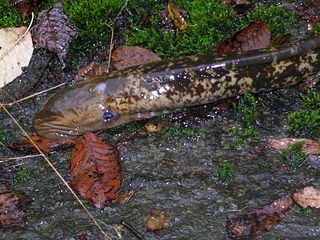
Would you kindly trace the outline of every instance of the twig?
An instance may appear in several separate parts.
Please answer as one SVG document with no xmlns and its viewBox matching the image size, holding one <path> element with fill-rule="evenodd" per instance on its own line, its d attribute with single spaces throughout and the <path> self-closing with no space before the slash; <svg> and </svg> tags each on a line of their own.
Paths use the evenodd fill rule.
<svg viewBox="0 0 320 240">
<path fill-rule="evenodd" d="M 125 8 L 127 7 L 128 0 L 126 0 L 117 15 L 112 22 L 112 24 L 111 26 L 107 24 L 107 25 L 110 29 L 111 30 L 111 34 L 109 46 L 108 61 L 107 68 L 107 72 L 109 72 L 111 64 L 111 59 L 112 51 L 114 47 L 113 41 L 114 37 L 114 27 L 116 22 Z"/>
<path fill-rule="evenodd" d="M 0 157 L 0 162 L 15 160 L 20 160 L 27 159 L 29 158 L 43 156 L 40 154 L 32 154 L 34 155 L 30 155 L 15 157 Z"/>
<path fill-rule="evenodd" d="M 124 221 L 121 221 L 121 225 L 122 225 L 134 235 L 137 239 L 142 240 L 144 239 L 143 235 L 132 226 L 128 223 Z"/>
<path fill-rule="evenodd" d="M 21 102 L 34 97 L 41 94 L 55 89 L 65 85 L 67 83 L 63 83 L 59 84 L 55 86 L 45 90 L 38 92 L 23 98 L 12 102 L 10 103 L 4 104 L 4 103 L 1 105 L 7 106 L 11 106 L 13 105 Z"/>
</svg>

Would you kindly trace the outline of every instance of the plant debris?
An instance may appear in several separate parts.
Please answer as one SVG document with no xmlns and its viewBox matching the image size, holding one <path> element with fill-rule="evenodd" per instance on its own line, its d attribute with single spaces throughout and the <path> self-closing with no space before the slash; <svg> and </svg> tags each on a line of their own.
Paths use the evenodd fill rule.
<svg viewBox="0 0 320 240">
<path fill-rule="evenodd" d="M 170 221 L 171 217 L 169 215 L 164 212 L 157 209 L 156 209 L 154 210 L 153 210 L 148 214 L 147 215 L 145 219 L 146 219 L 146 228 L 148 232 L 153 232 L 164 229 L 168 228 L 170 225 Z"/>
<path fill-rule="evenodd" d="M 187 28 L 187 24 L 184 18 L 186 17 L 187 13 L 187 11 L 181 9 L 172 2 L 172 0 L 169 0 L 168 3 L 167 8 L 161 11 L 159 15 L 159 17 L 163 27 L 163 30 L 166 32 L 171 31 L 184 30 Z"/>
<path fill-rule="evenodd" d="M 295 202 L 302 207 L 305 208 L 309 207 L 314 208 L 320 208 L 320 190 L 315 188 L 312 186 L 307 186 L 298 192 L 292 194 L 292 197 Z"/>
<path fill-rule="evenodd" d="M 275 225 L 281 221 L 284 217 L 286 212 L 292 208 L 294 202 L 290 196 L 288 196 L 278 199 L 270 204 L 263 207 L 263 208 L 256 210 L 252 213 L 228 219 L 226 225 L 226 227 L 229 238 L 234 239 L 250 239 L 259 236 L 268 231 Z"/>
<path fill-rule="evenodd" d="M 79 192 L 82 197 L 93 202 L 97 208 L 103 209 L 106 201 L 114 200 L 118 197 L 118 193 L 120 189 L 122 180 L 122 171 L 119 160 L 119 154 L 117 150 L 105 143 L 90 132 L 86 132 L 85 134 L 77 139 L 71 157 L 70 173 L 71 175 L 71 183 L 75 189 Z"/>
<path fill-rule="evenodd" d="M 25 216 L 24 212 L 19 209 L 19 208 L 21 204 L 19 198 L 12 192 L 8 190 L 5 186 L 1 185 L 0 188 L 0 227 L 3 228 L 7 228 L 16 227 L 21 228 L 25 227 Z"/>
<path fill-rule="evenodd" d="M 26 27 L 22 27 L 18 28 L 8 28 L 0 29 L 0 66 L 1 64 L 0 73 L 0 88 L 12 81 L 22 73 L 22 67 L 26 67 L 29 63 L 34 49 L 30 32 L 28 32 L 23 36 L 27 29 Z M 17 43 L 17 41 L 22 35 L 23 37 Z"/>
<path fill-rule="evenodd" d="M 64 14 L 63 7 L 62 3 L 58 2 L 54 6 L 50 11 L 44 11 L 40 13 L 37 19 L 37 22 L 33 28 L 32 33 L 33 39 L 35 43 L 35 47 L 40 48 L 46 48 L 52 52 L 56 53 L 63 67 L 65 66 L 65 60 L 69 49 L 69 45 L 72 40 L 76 38 L 78 34 L 74 26 L 69 23 L 68 17 Z"/>
<path fill-rule="evenodd" d="M 277 150 L 282 150 L 287 148 L 296 143 L 301 142 L 303 143 L 302 149 L 301 150 L 306 154 L 320 154 L 320 144 L 318 141 L 302 138 L 282 138 L 280 139 L 268 138 L 267 142 L 267 146 L 268 146 Z"/>
<path fill-rule="evenodd" d="M 28 16 L 33 12 L 38 9 L 39 5 L 43 2 L 45 2 L 45 0 L 10 0 L 10 2 L 11 6 L 15 7 L 21 14 L 24 19 Z"/>
<path fill-rule="evenodd" d="M 268 25 L 264 21 L 260 20 L 255 20 L 254 22 L 250 23 L 248 27 L 240 31 L 235 34 L 230 38 L 226 39 L 217 47 L 216 52 L 220 53 L 241 52 L 245 52 L 251 50 L 263 49 L 268 47 L 270 43 L 271 37 L 270 29 Z"/>
</svg>

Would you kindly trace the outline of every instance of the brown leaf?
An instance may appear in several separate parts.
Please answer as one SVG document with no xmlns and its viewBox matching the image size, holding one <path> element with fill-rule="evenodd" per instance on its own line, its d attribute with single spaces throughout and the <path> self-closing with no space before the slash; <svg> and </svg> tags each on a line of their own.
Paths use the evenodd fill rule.
<svg viewBox="0 0 320 240">
<path fill-rule="evenodd" d="M 250 23 L 248 27 L 236 33 L 233 37 L 226 39 L 220 44 L 216 50 L 216 52 L 220 53 L 241 52 L 252 50 L 267 48 L 270 43 L 270 39 L 271 35 L 269 26 L 262 20 L 255 20 L 254 22 Z"/>
<path fill-rule="evenodd" d="M 242 239 L 246 238 L 250 239 L 261 235 L 267 231 L 268 231 L 276 224 L 283 219 L 286 212 L 291 209 L 293 202 L 290 196 L 286 196 L 275 201 L 270 204 L 265 206 L 262 208 L 257 210 L 252 213 L 228 219 L 227 222 L 226 227 L 228 235 L 231 239 Z"/>
<path fill-rule="evenodd" d="M 37 9 L 39 5 L 43 2 L 46 2 L 43 0 L 10 0 L 10 2 L 11 6 L 15 7 L 21 14 L 23 18 L 25 18 Z"/>
<path fill-rule="evenodd" d="M 181 31 L 186 29 L 188 25 L 187 24 L 182 14 L 181 15 L 181 10 L 174 4 L 172 0 L 170 0 L 168 1 L 168 5 L 167 7 L 169 15 L 173 22 L 176 27 Z"/>
<path fill-rule="evenodd" d="M 318 1 L 316 0 L 305 0 L 307 1 L 303 1 L 299 4 L 297 4 L 296 11 L 299 18 L 303 20 L 307 20 L 309 21 L 320 16 L 320 5 Z"/>
<path fill-rule="evenodd" d="M 75 27 L 69 23 L 68 17 L 64 14 L 63 9 L 62 3 L 58 2 L 54 6 L 50 11 L 44 11 L 40 13 L 37 19 L 37 23 L 35 25 L 32 30 L 33 39 L 36 47 L 41 48 L 46 48 L 52 52 L 56 53 L 62 65 L 65 66 L 64 62 L 66 58 L 69 49 L 69 45 L 72 40 L 77 37 L 77 33 Z"/>
<path fill-rule="evenodd" d="M 186 17 L 187 13 L 187 11 L 181 9 L 177 6 L 172 3 L 172 1 L 169 1 L 166 9 L 162 10 L 159 14 L 159 18 L 162 24 L 163 29 L 165 32 L 172 31 L 183 30 L 187 27 L 187 23 L 185 22 L 184 17 Z M 181 25 L 182 29 L 179 29 L 179 25 Z"/>
<path fill-rule="evenodd" d="M 306 187 L 305 187 L 301 190 L 300 191 L 293 194 L 292 195 L 293 200 L 299 205 L 304 208 L 310 207 L 313 208 L 320 208 L 320 190 L 315 188 L 312 186 L 308 186 Z"/>
<path fill-rule="evenodd" d="M 155 209 L 157 210 L 152 210 L 146 217 L 146 228 L 148 232 L 153 232 L 164 229 L 168 228 L 170 225 L 170 216 L 162 211 Z"/>
<path fill-rule="evenodd" d="M 294 138 L 286 138 L 278 139 L 268 138 L 267 141 L 267 146 L 268 146 L 277 150 L 280 150 L 285 149 L 289 147 L 293 144 L 299 142 L 304 142 L 304 144 L 302 147 L 302 151 L 307 154 L 320 154 L 320 143 L 314 140 L 307 139 L 301 138 L 300 139 Z"/>
<path fill-rule="evenodd" d="M 246 12 L 247 11 L 252 9 L 254 5 L 249 1 L 245 0 L 219 0 L 219 3 L 223 5 L 232 6 L 233 6 L 234 9 L 238 14 L 242 14 Z"/>
<path fill-rule="evenodd" d="M 122 176 L 122 172 L 120 164 L 118 160 L 119 156 L 118 151 L 114 148 L 108 145 L 98 138 L 91 132 L 87 132 L 76 140 L 76 144 L 71 156 L 71 164 L 70 169 L 71 179 L 71 183 L 75 189 L 79 192 L 82 197 L 93 202 L 97 208 L 103 208 L 106 201 L 110 201 L 116 199 L 121 186 Z"/>
<path fill-rule="evenodd" d="M 51 140 L 41 137 L 35 133 L 33 133 L 28 136 L 36 143 L 36 144 L 39 148 L 41 150 L 46 153 L 56 151 L 56 150 L 66 148 L 71 146 L 75 144 L 75 140 L 70 139 L 56 140 Z M 24 136 L 22 136 L 19 140 L 9 146 L 11 148 L 26 151 L 36 151 L 34 145 L 30 142 L 28 138 Z"/>
<path fill-rule="evenodd" d="M 19 198 L 14 194 L 8 190 L 5 186 L 0 186 L 0 227 L 2 228 L 19 227 L 24 227 L 25 225 L 25 215 L 23 211 L 19 210 L 20 204 Z"/>
<path fill-rule="evenodd" d="M 116 202 L 121 203 L 122 203 L 122 204 L 127 202 L 132 198 L 135 193 L 134 191 L 131 191 L 127 192 L 118 196 L 115 200 Z"/>
<path fill-rule="evenodd" d="M 129 67 L 136 65 L 143 64 L 147 63 L 161 60 L 162 59 L 152 52 L 146 49 L 140 47 L 134 46 L 122 46 L 115 49 L 112 54 L 112 66 L 116 69 L 121 69 Z"/>
<path fill-rule="evenodd" d="M 78 81 L 86 80 L 88 79 L 99 76 L 105 73 L 108 73 L 107 67 L 95 61 L 93 61 L 88 65 L 79 69 L 78 70 L 78 71 L 75 78 L 77 82 Z"/>
</svg>

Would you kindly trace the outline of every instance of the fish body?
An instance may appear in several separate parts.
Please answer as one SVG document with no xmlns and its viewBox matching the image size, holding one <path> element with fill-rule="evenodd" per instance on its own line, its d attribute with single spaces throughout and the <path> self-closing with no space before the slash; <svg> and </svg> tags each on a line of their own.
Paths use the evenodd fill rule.
<svg viewBox="0 0 320 240">
<path fill-rule="evenodd" d="M 247 93 L 253 93 L 264 92 L 292 86 L 319 72 L 320 68 L 320 36 L 281 49 L 252 51 L 227 55 L 211 55 L 185 57 L 172 60 L 164 60 L 117 71 L 85 81 L 79 82 L 58 92 L 48 100 L 35 116 L 34 121 L 34 128 L 40 136 L 51 139 L 72 138 L 82 134 L 86 131 L 94 131 L 113 127 L 133 121 L 150 118 L 168 113 L 178 109 L 205 104 Z"/>
</svg>

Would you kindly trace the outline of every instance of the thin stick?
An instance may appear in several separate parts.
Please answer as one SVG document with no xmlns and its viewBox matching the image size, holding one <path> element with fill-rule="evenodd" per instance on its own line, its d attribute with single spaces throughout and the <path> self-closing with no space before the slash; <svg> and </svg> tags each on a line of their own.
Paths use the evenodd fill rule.
<svg viewBox="0 0 320 240">
<path fill-rule="evenodd" d="M 68 83 L 62 83 L 60 84 L 59 84 L 55 86 L 45 90 L 38 92 L 23 98 L 12 102 L 11 103 L 3 104 L 1 105 L 7 106 L 11 106 L 15 104 L 17 104 L 21 102 L 34 97 L 43 93 L 53 90 L 62 86 L 66 85 Z"/>
<path fill-rule="evenodd" d="M 7 49 L 0 57 L 0 59 L 1 59 L 10 52 L 12 48 L 16 46 L 19 41 L 22 41 L 20 40 L 24 38 L 24 37 L 29 31 L 33 23 L 34 19 L 35 16 L 33 12 L 32 13 L 32 17 L 29 25 L 27 29 L 24 33 L 24 34 L 19 37 L 14 44 Z"/>
<path fill-rule="evenodd" d="M 21 160 L 30 158 L 42 156 L 41 154 L 32 154 L 34 155 L 30 155 L 15 157 L 0 157 L 1 162 L 15 160 Z"/>
<path fill-rule="evenodd" d="M 27 133 L 16 120 L 2 103 L 0 101 L 0 106 L 13 121 L 15 124 L 20 130 L 28 139 L 37 150 L 40 154 L 45 160 L 50 167 L 56 174 L 67 188 L 71 193 L 77 201 L 86 212 L 93 221 L 94 223 L 98 228 L 105 236 L 106 238 L 111 240 L 111 238 L 108 234 L 104 232 L 102 228 L 98 222 L 88 209 L 84 204 L 79 198 L 70 186 L 64 179 L 58 171 L 50 161 L 45 155 L 39 148 L 35 142 L 30 138 Z"/>
</svg>

